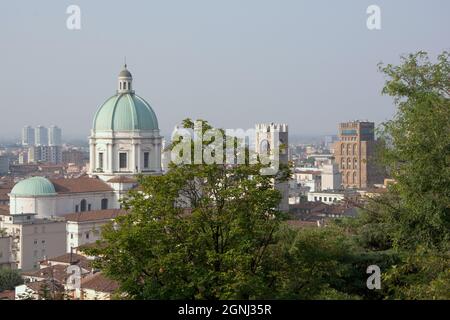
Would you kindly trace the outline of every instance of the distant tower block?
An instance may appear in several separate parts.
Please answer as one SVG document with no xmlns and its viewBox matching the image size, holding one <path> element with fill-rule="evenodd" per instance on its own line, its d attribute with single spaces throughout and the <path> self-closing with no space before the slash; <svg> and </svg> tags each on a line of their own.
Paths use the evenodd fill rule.
<svg viewBox="0 0 450 320">
<path fill-rule="evenodd" d="M 261 153 L 266 154 L 271 151 L 272 146 L 278 145 L 279 149 L 279 162 L 281 166 L 283 164 L 288 165 L 288 124 L 283 124 L 272 123 L 268 124 L 256 124 L 255 129 L 256 129 L 255 136 L 255 149 L 256 153 L 261 154 Z M 282 183 L 276 183 L 275 187 L 282 195 L 282 199 L 279 206 L 279 209 L 287 212 L 289 209 L 289 197 L 288 182 L 284 182 Z M 278 133 L 278 143 L 275 143 L 276 136 Z"/>
</svg>

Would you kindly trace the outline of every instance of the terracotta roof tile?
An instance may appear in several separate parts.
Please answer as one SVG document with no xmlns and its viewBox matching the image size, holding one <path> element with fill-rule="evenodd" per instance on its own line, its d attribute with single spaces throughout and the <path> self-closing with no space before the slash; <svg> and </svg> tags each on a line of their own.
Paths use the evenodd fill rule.
<svg viewBox="0 0 450 320">
<path fill-rule="evenodd" d="M 68 193 L 77 193 L 98 192 L 102 192 L 113 191 L 113 189 L 106 183 L 99 179 L 86 177 L 80 177 L 82 178 L 60 179 L 51 179 L 51 182 L 54 184 L 56 192 L 61 194 Z"/>
<path fill-rule="evenodd" d="M 67 267 L 69 266 L 63 265 L 55 265 L 51 266 L 34 271 L 28 272 L 23 272 L 22 275 L 25 276 L 33 277 L 37 278 L 50 279 L 52 278 L 60 283 L 65 283 L 69 275 L 67 272 Z"/>
<path fill-rule="evenodd" d="M 1 292 L 0 293 L 0 300 L 15 300 L 15 290 L 5 290 Z"/>
<path fill-rule="evenodd" d="M 114 177 L 108 180 L 107 182 L 110 183 L 136 183 L 137 181 L 136 179 L 125 176 L 117 176 L 119 177 Z"/>
<path fill-rule="evenodd" d="M 118 289 L 119 288 L 119 284 L 115 281 L 107 278 L 100 272 L 87 276 L 81 280 L 81 287 L 84 289 L 89 289 L 94 290 L 99 292 L 112 293 Z"/>
<path fill-rule="evenodd" d="M 0 205 L 0 215 L 9 215 L 10 213 L 9 206 L 7 205 Z"/>
</svg>

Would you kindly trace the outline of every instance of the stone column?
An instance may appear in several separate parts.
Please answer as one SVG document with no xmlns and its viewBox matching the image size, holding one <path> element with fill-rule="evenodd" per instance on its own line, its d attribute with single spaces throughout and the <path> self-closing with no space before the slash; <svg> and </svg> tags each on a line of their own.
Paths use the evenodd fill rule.
<svg viewBox="0 0 450 320">
<path fill-rule="evenodd" d="M 107 143 L 107 168 L 108 172 L 113 172 L 113 158 L 114 160 L 113 151 L 113 147 L 112 143 Z"/>
<path fill-rule="evenodd" d="M 141 145 L 142 144 L 138 143 L 136 145 L 136 160 L 137 172 L 142 172 L 141 155 Z"/>
<path fill-rule="evenodd" d="M 93 140 L 91 137 L 90 142 L 90 159 L 89 166 L 90 166 L 89 170 L 91 173 L 95 171 L 96 167 L 95 158 L 96 160 L 96 154 L 94 138 Z"/>
</svg>

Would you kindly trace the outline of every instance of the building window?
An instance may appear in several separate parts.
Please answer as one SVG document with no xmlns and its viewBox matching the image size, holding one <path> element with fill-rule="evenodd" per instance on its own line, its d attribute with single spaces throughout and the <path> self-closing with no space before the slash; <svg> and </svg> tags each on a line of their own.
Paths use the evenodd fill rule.
<svg viewBox="0 0 450 320">
<path fill-rule="evenodd" d="M 98 167 L 101 169 L 103 169 L 104 162 L 102 161 L 104 160 L 103 156 L 104 156 L 103 152 L 100 152 L 98 156 L 98 163 L 99 163 Z"/>
<path fill-rule="evenodd" d="M 127 153 L 119 153 L 119 168 L 122 169 L 127 168 Z"/>
<path fill-rule="evenodd" d="M 89 232 L 87 232 L 86 235 L 86 239 L 89 239 Z"/>
<path fill-rule="evenodd" d="M 70 239 L 73 239 L 73 233 L 70 234 Z"/>
<path fill-rule="evenodd" d="M 356 169 L 357 169 L 357 167 L 358 161 L 356 157 L 354 160 L 353 168 Z"/>
<path fill-rule="evenodd" d="M 127 87 L 127 83 L 125 81 L 123 84 L 124 86 L 125 91 Z"/>
<path fill-rule="evenodd" d="M 87 203 L 85 199 L 83 199 L 82 201 L 81 199 L 80 206 L 80 211 L 82 212 L 86 211 L 87 205 Z"/>
<path fill-rule="evenodd" d="M 149 152 L 144 152 L 144 168 L 149 168 Z"/>
<path fill-rule="evenodd" d="M 88 204 L 88 211 L 91 211 L 91 204 Z"/>
<path fill-rule="evenodd" d="M 34 244 L 37 244 L 38 241 L 36 240 L 34 240 Z"/>
<path fill-rule="evenodd" d="M 79 205 L 76 205 L 75 208 L 75 212 L 78 212 L 79 210 Z"/>
<path fill-rule="evenodd" d="M 108 199 L 104 198 L 106 199 L 102 199 L 101 202 L 101 209 L 104 210 L 108 209 Z"/>
</svg>

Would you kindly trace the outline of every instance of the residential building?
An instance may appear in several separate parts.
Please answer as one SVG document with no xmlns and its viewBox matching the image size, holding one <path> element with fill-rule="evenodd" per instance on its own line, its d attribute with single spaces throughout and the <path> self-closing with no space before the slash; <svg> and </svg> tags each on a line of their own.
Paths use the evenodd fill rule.
<svg viewBox="0 0 450 320">
<path fill-rule="evenodd" d="M 342 178 L 341 174 L 339 170 L 339 166 L 335 163 L 331 164 L 323 165 L 321 171 L 321 190 L 325 191 L 326 190 L 337 190 L 341 188 Z"/>
<path fill-rule="evenodd" d="M 2 233 L 1 229 L 0 231 L 0 269 L 11 269 L 13 266 L 12 254 L 11 253 L 12 237 L 8 235 Z"/>
<path fill-rule="evenodd" d="M 61 146 L 62 144 L 62 132 L 60 128 L 54 125 L 53 125 L 48 128 L 48 145 L 51 146 Z"/>
<path fill-rule="evenodd" d="M 100 210 L 67 214 L 64 217 L 66 221 L 67 243 L 67 252 L 70 253 L 73 249 L 86 244 L 95 243 L 96 241 L 101 239 L 101 230 L 104 225 L 110 222 L 118 216 L 126 214 L 125 210 L 117 209 L 109 209 L 105 210 Z"/>
<path fill-rule="evenodd" d="M 25 146 L 31 146 L 35 144 L 35 133 L 34 129 L 30 126 L 24 126 L 22 130 L 22 145 Z"/>
<path fill-rule="evenodd" d="M 33 143 L 37 146 L 44 146 L 48 145 L 48 130 L 47 128 L 40 125 L 35 128 L 35 143 Z"/>
<path fill-rule="evenodd" d="M 329 191 L 312 192 L 308 193 L 308 201 L 321 202 L 325 203 L 326 204 L 331 204 L 339 202 L 345 200 L 357 201 L 359 197 L 359 194 L 354 190 L 344 190 L 340 191 L 332 190 L 327 190 Z"/>
<path fill-rule="evenodd" d="M 0 176 L 8 174 L 9 170 L 10 162 L 9 156 L 7 155 L 0 155 Z"/>
<path fill-rule="evenodd" d="M 49 256 L 57 256 L 63 254 L 66 248 L 66 234 L 65 221 L 43 218 L 37 218 L 36 214 L 24 213 L 23 214 L 5 215 L 0 215 L 0 229 L 4 229 L 7 235 L 12 237 L 11 251 L 13 268 L 20 269 L 25 271 L 30 270 L 37 269 L 39 265 L 39 261 Z"/>
</svg>

